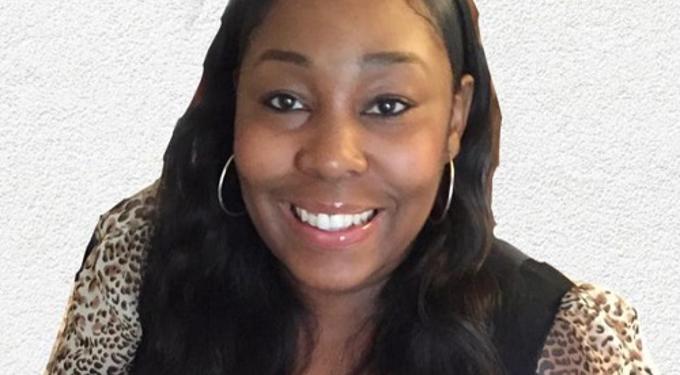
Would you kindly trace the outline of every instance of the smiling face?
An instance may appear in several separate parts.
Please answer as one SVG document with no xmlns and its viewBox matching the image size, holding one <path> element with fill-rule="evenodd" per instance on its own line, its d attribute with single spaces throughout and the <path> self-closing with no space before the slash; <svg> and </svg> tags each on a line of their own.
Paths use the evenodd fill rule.
<svg viewBox="0 0 680 375">
<path fill-rule="evenodd" d="M 275 2 L 262 23 L 254 32 L 238 76 L 234 151 L 244 202 L 257 231 L 274 254 L 288 270 L 300 287 L 323 292 L 351 292 L 380 285 L 406 256 L 409 246 L 428 218 L 446 165 L 457 154 L 472 95 L 472 78 L 465 76 L 460 90 L 453 92 L 451 67 L 443 44 L 435 29 L 405 1 L 383 0 L 289 0 Z"/>
</svg>

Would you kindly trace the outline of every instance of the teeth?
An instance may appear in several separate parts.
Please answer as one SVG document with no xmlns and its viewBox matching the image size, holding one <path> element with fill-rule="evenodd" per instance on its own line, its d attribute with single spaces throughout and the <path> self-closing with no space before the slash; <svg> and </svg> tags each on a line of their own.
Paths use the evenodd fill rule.
<svg viewBox="0 0 680 375">
<path fill-rule="evenodd" d="M 351 215 L 343 215 L 343 220 L 342 227 L 348 227 L 352 225 L 353 224 L 353 220 Z"/>
<path fill-rule="evenodd" d="M 371 216 L 372 212 L 368 211 L 370 212 L 367 212 L 361 215 L 361 220 L 363 221 L 367 221 L 367 219 Z"/>
<path fill-rule="evenodd" d="M 344 227 L 344 217 L 339 215 L 332 215 L 330 218 L 330 228 L 333 230 L 339 229 Z"/>
<path fill-rule="evenodd" d="M 353 225 L 362 225 L 369 221 L 375 214 L 376 210 L 372 209 L 358 214 L 349 215 L 343 214 L 327 214 L 323 213 L 315 214 L 295 206 L 293 206 L 296 215 L 301 221 L 319 229 L 327 231 L 335 231 L 347 229 Z"/>
</svg>

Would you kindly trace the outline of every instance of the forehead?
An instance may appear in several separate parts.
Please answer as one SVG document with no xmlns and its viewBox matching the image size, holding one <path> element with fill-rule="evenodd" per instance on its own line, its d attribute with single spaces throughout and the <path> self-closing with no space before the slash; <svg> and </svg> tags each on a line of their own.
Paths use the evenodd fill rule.
<svg viewBox="0 0 680 375">
<path fill-rule="evenodd" d="M 311 63 L 323 66 L 334 66 L 352 61 L 361 62 L 360 56 L 388 51 L 402 52 L 421 60 L 432 68 L 443 65 L 449 66 L 446 50 L 435 26 L 428 21 L 425 9 L 419 1 L 414 4 L 407 0 L 276 0 L 263 21 L 251 36 L 250 44 L 244 60 L 244 65 L 254 64 L 262 54 L 271 49 L 295 51 L 310 57 Z"/>
</svg>

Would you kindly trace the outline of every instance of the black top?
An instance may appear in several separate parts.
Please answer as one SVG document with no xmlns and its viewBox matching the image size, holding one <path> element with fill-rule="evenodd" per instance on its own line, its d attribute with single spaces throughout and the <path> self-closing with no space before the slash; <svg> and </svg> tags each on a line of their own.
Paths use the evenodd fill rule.
<svg viewBox="0 0 680 375">
<path fill-rule="evenodd" d="M 494 339 L 508 374 L 535 374 L 535 370 L 543 345 L 551 327 L 563 296 L 575 284 L 560 272 L 545 262 L 538 262 L 503 240 L 496 239 L 486 263 L 497 277 L 501 292 L 501 302 L 494 315 L 492 330 Z"/>
</svg>

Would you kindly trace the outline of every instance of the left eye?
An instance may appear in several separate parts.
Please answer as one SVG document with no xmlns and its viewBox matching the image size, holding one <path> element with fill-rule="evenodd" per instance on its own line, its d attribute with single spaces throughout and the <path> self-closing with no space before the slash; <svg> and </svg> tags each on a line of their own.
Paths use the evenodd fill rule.
<svg viewBox="0 0 680 375">
<path fill-rule="evenodd" d="M 299 100 L 295 97 L 291 95 L 283 93 L 278 93 L 268 98 L 264 101 L 266 105 L 280 112 L 285 112 L 299 110 L 304 109 Z"/>
<path fill-rule="evenodd" d="M 401 114 L 411 108 L 411 105 L 407 102 L 403 100 L 395 98 L 378 99 L 365 114 L 366 113 L 371 115 L 388 116 L 396 116 Z"/>
</svg>

